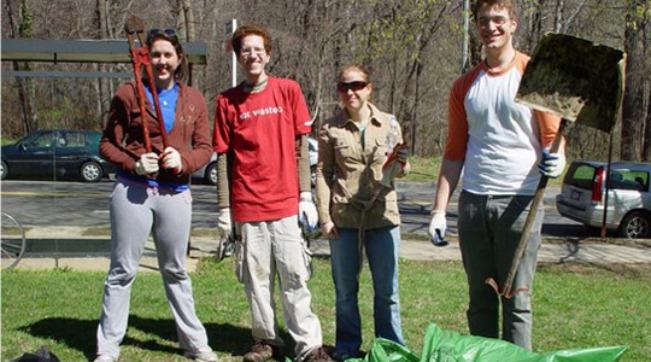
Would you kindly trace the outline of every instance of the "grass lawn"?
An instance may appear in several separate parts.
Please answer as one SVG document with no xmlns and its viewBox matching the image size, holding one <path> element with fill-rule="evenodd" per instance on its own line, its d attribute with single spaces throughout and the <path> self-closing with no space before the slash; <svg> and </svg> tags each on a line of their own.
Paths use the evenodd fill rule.
<svg viewBox="0 0 651 362">
<path fill-rule="evenodd" d="M 15 143 L 18 140 L 14 139 L 5 137 L 4 136 L 0 136 L 0 145 L 3 146 Z"/>
<path fill-rule="evenodd" d="M 412 156 L 408 158 L 411 167 L 410 172 L 403 180 L 412 181 L 437 182 L 439 171 L 441 163 L 441 156 L 424 157 Z"/>
<path fill-rule="evenodd" d="M 541 352 L 569 348 L 615 345 L 629 345 L 622 361 L 645 361 L 651 354 L 651 267 L 608 269 L 583 266 L 552 266 L 539 267 L 535 288 L 534 349 Z M 10 271 L 2 271 L 2 360 L 13 358 L 25 351 L 33 351 L 45 344 L 64 361 L 82 361 L 92 357 L 95 349 L 95 334 L 102 296 L 104 273 L 63 270 L 35 271 Z M 467 303 L 465 275 L 459 262 L 424 262 L 402 261 L 400 275 L 403 331 L 409 348 L 419 354 L 425 329 L 430 322 L 466 334 L 465 308 Z M 198 313 L 208 332 L 210 343 L 224 361 L 232 360 L 239 361 L 250 345 L 249 314 L 242 288 L 233 275 L 231 258 L 219 264 L 205 258 L 193 278 L 194 295 Z M 160 277 L 157 273 L 143 273 L 138 276 L 132 291 L 129 329 L 122 348 L 121 361 L 185 361 L 176 345 L 175 329 L 167 305 Z M 315 260 L 315 273 L 311 281 L 314 309 L 321 319 L 325 344 L 332 345 L 334 341 L 334 296 L 328 260 Z M 364 336 L 364 348 L 368 348 L 372 337 L 372 293 L 369 273 L 366 266 L 362 275 L 360 297 Z"/>
<path fill-rule="evenodd" d="M 409 160 L 411 167 L 410 173 L 403 179 L 406 181 L 437 182 L 441 164 L 441 156 L 424 157 L 412 156 Z M 562 175 L 557 178 L 549 180 L 548 186 L 560 187 L 565 174 L 564 172 Z M 566 160 L 568 166 L 571 162 L 571 160 Z M 565 170 L 567 172 L 567 166 Z"/>
</svg>

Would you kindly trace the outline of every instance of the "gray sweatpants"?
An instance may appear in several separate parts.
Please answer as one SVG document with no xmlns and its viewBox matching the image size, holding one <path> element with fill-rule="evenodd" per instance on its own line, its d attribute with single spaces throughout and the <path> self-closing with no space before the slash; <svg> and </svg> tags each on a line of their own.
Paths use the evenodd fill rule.
<svg viewBox="0 0 651 362">
<path fill-rule="evenodd" d="M 283 345 L 278 333 L 273 294 L 277 271 L 281 288 L 280 299 L 286 326 L 295 343 L 296 360 L 301 361 L 313 350 L 322 346 L 322 337 L 319 319 L 311 310 L 311 295 L 307 283 L 310 276 L 309 263 L 310 256 L 298 225 L 297 215 L 278 220 L 262 222 L 249 222 L 237 224 L 242 234 L 242 242 L 236 243 L 236 274 L 245 287 L 246 295 L 249 302 L 252 321 L 252 333 L 255 340 L 264 340 L 276 345 Z"/>
<path fill-rule="evenodd" d="M 458 225 L 461 254 L 468 281 L 470 302 L 467 314 L 470 334 L 499 339 L 498 317 L 500 300 L 495 292 L 485 281 L 489 277 L 494 278 L 502 288 L 510 267 L 531 204 L 532 196 L 502 196 L 478 195 L 463 191 L 459 199 L 459 214 Z M 543 209 L 539 209 L 523 256 L 513 282 L 513 291 L 521 287 L 529 290 L 516 293 L 511 299 L 501 298 L 502 308 L 502 338 L 530 350 L 532 346 L 532 316 L 531 297 L 533 290 L 533 281 L 541 238 L 540 234 L 544 213 Z"/>
<path fill-rule="evenodd" d="M 169 192 L 162 189 L 151 188 L 139 183 L 117 180 L 111 198 L 110 214 L 111 218 L 112 242 L 111 261 L 107 277 L 105 281 L 102 311 L 97 333 L 97 355 L 106 355 L 118 358 L 120 345 L 126 333 L 128 319 L 131 287 L 136 275 L 146 240 L 152 230 L 156 246 L 158 261 L 171 311 L 174 317 L 180 348 L 191 351 L 209 350 L 206 332 L 195 312 L 191 281 L 185 267 L 185 258 L 190 230 L 192 201 L 190 190 L 179 192 Z"/>
</svg>

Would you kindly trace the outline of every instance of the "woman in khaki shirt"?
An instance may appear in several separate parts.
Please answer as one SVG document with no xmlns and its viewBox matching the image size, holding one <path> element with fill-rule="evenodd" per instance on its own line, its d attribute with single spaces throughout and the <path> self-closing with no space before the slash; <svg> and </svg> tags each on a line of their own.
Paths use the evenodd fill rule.
<svg viewBox="0 0 651 362">
<path fill-rule="evenodd" d="M 393 116 L 377 109 L 370 101 L 372 90 L 368 72 L 362 65 L 348 65 L 340 72 L 337 87 L 344 110 L 325 122 L 319 133 L 319 160 L 317 166 L 317 203 L 321 225 L 322 234 L 330 239 L 332 273 L 336 291 L 336 343 L 333 357 L 338 360 L 359 356 L 362 341 L 361 326 L 357 297 L 359 286 L 358 274 L 361 266 L 363 248 L 365 249 L 373 279 L 375 296 L 374 301 L 375 336 L 384 338 L 404 344 L 401 329 L 398 287 L 398 259 L 400 239 L 399 217 L 396 193 L 386 167 L 383 178 L 383 167 L 389 154 L 398 148 L 397 159 L 401 165 L 406 166 L 407 154 L 405 147 L 396 146 L 403 143 L 399 125 Z"/>
</svg>

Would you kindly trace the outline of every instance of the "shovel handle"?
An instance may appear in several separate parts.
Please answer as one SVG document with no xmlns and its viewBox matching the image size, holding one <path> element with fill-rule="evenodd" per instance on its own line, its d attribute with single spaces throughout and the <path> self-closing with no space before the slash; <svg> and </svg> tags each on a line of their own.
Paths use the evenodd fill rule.
<svg viewBox="0 0 651 362">
<path fill-rule="evenodd" d="M 141 64 L 142 65 L 140 53 L 142 49 L 133 47 L 130 50 L 134 72 L 134 76 L 136 85 L 136 91 L 141 119 L 142 124 L 143 140 L 145 148 L 148 153 L 152 151 L 151 141 L 148 128 L 148 123 L 145 102 L 145 94 L 142 82 Z M 134 43 L 132 35 L 128 35 L 130 48 L 133 42 Z"/>
<path fill-rule="evenodd" d="M 518 292 L 529 290 L 528 287 L 513 290 L 512 285 L 527 244 L 529 235 L 533 226 L 540 205 L 543 199 L 549 177 L 542 174 L 534 197 L 531 203 L 529 211 L 513 258 L 509 272 L 504 283 L 502 292 L 499 291 L 499 287 L 496 281 L 492 278 L 487 278 L 485 283 L 494 288 L 497 294 L 509 299 Z M 552 143 L 550 152 L 554 153 L 558 152 L 568 120 L 562 117 L 559 128 Z"/>
</svg>

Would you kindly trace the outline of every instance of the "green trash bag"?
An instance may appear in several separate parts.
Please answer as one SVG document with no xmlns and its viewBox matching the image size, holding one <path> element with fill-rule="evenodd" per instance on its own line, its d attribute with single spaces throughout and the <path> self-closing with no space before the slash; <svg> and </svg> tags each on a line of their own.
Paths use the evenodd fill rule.
<svg viewBox="0 0 651 362">
<path fill-rule="evenodd" d="M 376 339 L 364 359 L 350 359 L 346 362 L 502 362 L 617 362 L 627 347 L 621 346 L 580 349 L 572 349 L 540 354 L 532 352 L 511 343 L 502 340 L 473 336 L 463 336 L 456 332 L 442 329 L 431 323 L 426 331 L 421 358 L 419 358 L 405 347 L 391 341 L 380 338 Z"/>
</svg>

